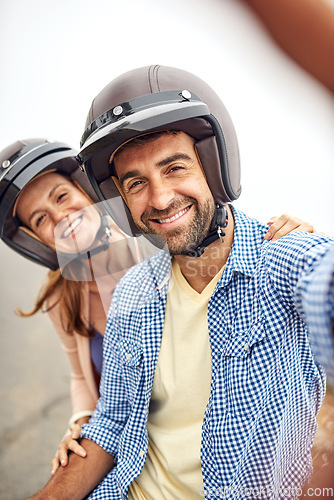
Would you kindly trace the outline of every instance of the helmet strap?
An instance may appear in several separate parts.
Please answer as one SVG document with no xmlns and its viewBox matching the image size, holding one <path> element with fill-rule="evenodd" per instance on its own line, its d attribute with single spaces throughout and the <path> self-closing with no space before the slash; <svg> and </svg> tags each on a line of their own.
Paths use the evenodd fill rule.
<svg viewBox="0 0 334 500">
<path fill-rule="evenodd" d="M 217 204 L 216 202 L 214 215 L 210 226 L 209 233 L 198 247 L 193 250 L 187 250 L 181 254 L 194 257 L 200 257 L 203 253 L 206 247 L 218 239 L 223 243 L 225 234 L 224 228 L 228 225 L 228 212 L 224 205 Z"/>
<path fill-rule="evenodd" d="M 99 239 L 102 244 L 88 251 L 81 254 L 81 257 L 88 258 L 88 259 L 97 254 L 108 249 L 109 248 L 110 240 L 112 236 L 112 233 L 110 228 L 109 219 L 108 215 L 100 213 L 101 221 L 100 229 L 97 234 L 97 239 Z"/>
<path fill-rule="evenodd" d="M 85 251 L 77 253 L 77 258 L 85 260 L 90 258 L 109 248 L 110 240 L 112 236 L 112 231 L 111 233 L 109 222 L 109 216 L 100 212 L 99 213 L 101 220 L 101 224 L 96 236 L 96 240 L 100 241 L 101 244 L 90 250 Z"/>
</svg>

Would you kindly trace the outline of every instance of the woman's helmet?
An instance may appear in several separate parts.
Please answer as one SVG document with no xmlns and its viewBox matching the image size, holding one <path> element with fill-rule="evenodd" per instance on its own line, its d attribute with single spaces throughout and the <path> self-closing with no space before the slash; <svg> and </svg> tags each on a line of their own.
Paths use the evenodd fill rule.
<svg viewBox="0 0 334 500">
<path fill-rule="evenodd" d="M 56 170 L 61 174 L 68 176 L 90 196 L 93 201 L 97 201 L 97 197 L 88 180 L 78 167 L 76 156 L 77 152 L 65 143 L 49 141 L 45 139 L 29 139 L 15 142 L 0 152 L 0 238 L 13 249 L 25 257 L 55 271 L 59 266 L 56 252 L 43 243 L 24 227 L 14 213 L 14 209 L 16 201 L 23 188 L 37 175 L 48 170 Z"/>
<path fill-rule="evenodd" d="M 132 70 L 116 78 L 103 89 L 93 101 L 87 118 L 86 129 L 82 137 L 78 159 L 86 173 L 99 198 L 108 201 L 110 212 L 117 224 L 127 233 L 137 235 L 138 231 L 128 210 L 118 210 L 119 204 L 112 201 L 116 196 L 119 200 L 119 193 L 112 177 L 115 173 L 113 168 L 112 157 L 121 145 L 136 137 L 157 131 L 180 130 L 193 137 L 210 189 L 217 204 L 223 205 L 238 198 L 241 193 L 239 151 L 235 130 L 229 114 L 217 94 L 203 81 L 189 72 L 174 68 L 155 65 Z"/>
</svg>

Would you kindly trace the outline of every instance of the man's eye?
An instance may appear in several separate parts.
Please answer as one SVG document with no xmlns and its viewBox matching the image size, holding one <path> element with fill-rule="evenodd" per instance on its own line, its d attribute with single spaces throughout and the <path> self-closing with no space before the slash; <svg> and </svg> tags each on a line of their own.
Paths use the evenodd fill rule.
<svg viewBox="0 0 334 500">
<path fill-rule="evenodd" d="M 173 166 L 169 169 L 168 173 L 172 173 L 180 170 L 183 170 L 183 167 L 178 165 L 174 166 Z"/>
<path fill-rule="evenodd" d="M 128 189 L 129 191 L 133 190 L 134 191 L 140 187 L 143 183 L 143 181 L 139 181 L 139 180 L 134 182 L 130 184 L 129 183 Z"/>
</svg>

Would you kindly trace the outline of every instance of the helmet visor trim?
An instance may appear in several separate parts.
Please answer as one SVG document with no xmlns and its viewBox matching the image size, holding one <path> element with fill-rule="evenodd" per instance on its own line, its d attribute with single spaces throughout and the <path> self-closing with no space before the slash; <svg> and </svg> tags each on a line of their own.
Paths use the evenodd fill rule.
<svg viewBox="0 0 334 500">
<path fill-rule="evenodd" d="M 157 94 L 153 94 L 132 100 L 108 111 L 99 117 L 88 127 L 83 135 L 81 142 L 82 146 L 78 156 L 80 163 L 84 163 L 91 158 L 96 151 L 113 144 L 117 147 L 121 144 L 134 137 L 139 133 L 143 134 L 147 131 L 163 126 L 167 124 L 191 118 L 204 117 L 210 115 L 210 111 L 207 105 L 200 100 L 194 93 L 189 99 L 183 99 L 181 90 L 173 92 L 162 92 Z M 117 107 L 122 109 L 122 115 L 115 116 L 114 112 Z"/>
<path fill-rule="evenodd" d="M 182 103 L 192 101 L 201 101 L 196 95 L 186 91 L 168 91 L 144 95 L 122 103 L 105 112 L 95 119 L 87 128 L 83 134 L 80 143 L 81 148 L 88 138 L 97 130 L 106 125 L 137 112 L 142 109 L 151 109 L 156 106 L 160 106 L 165 103 L 165 104 L 174 102 L 177 103 Z"/>
</svg>

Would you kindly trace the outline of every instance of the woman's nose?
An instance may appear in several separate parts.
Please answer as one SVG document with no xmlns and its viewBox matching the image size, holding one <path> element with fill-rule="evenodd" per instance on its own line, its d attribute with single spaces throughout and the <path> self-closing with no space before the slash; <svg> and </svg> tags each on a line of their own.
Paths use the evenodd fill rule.
<svg viewBox="0 0 334 500">
<path fill-rule="evenodd" d="M 52 217 L 54 221 L 55 225 L 59 224 L 61 221 L 66 220 L 68 224 L 70 224 L 69 215 L 69 214 L 68 210 L 64 209 L 54 208 L 52 212 Z"/>
</svg>

